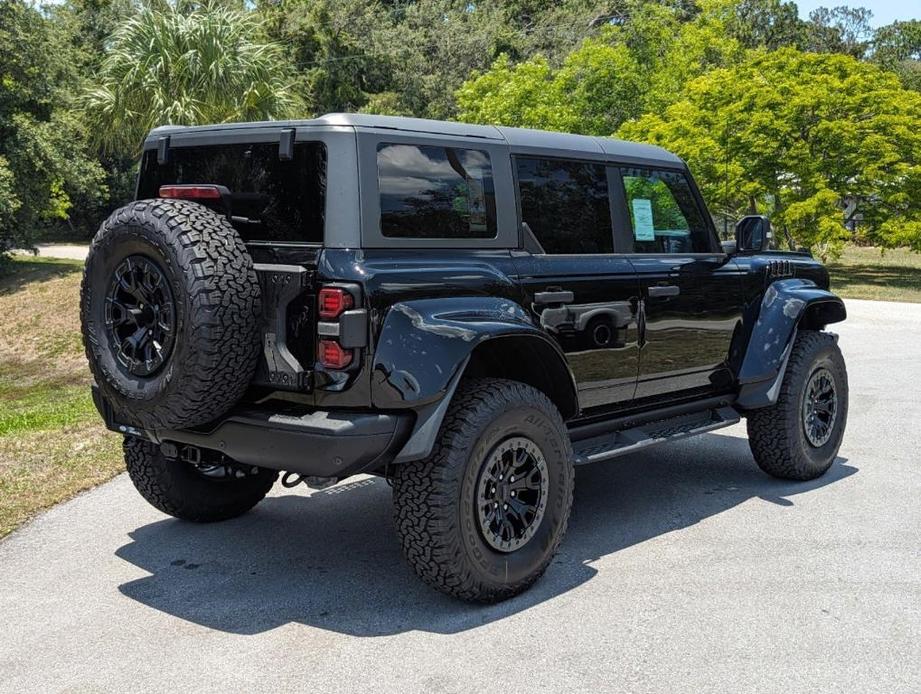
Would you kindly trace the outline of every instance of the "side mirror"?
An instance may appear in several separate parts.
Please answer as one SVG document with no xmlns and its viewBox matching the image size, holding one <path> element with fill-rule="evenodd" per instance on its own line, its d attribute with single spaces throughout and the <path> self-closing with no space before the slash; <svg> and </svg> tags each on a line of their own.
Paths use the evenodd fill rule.
<svg viewBox="0 0 921 694">
<path fill-rule="evenodd" d="M 771 248 L 772 233 L 770 222 L 766 216 L 760 215 L 748 215 L 739 220 L 735 227 L 736 239 L 735 244 L 738 252 L 759 252 Z"/>
</svg>

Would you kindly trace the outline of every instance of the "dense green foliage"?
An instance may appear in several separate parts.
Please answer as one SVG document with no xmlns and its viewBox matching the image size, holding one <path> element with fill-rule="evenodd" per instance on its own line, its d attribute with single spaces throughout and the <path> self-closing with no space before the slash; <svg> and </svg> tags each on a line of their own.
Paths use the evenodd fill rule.
<svg viewBox="0 0 921 694">
<path fill-rule="evenodd" d="M 603 28 L 599 35 L 586 40 L 555 68 L 539 56 L 515 63 L 502 55 L 489 70 L 473 77 L 459 89 L 460 119 L 621 137 L 660 144 L 688 160 L 714 213 L 730 221 L 745 213 L 768 213 L 790 247 L 809 246 L 824 256 L 837 253 L 849 238 L 891 247 L 905 245 L 921 251 L 921 93 L 911 88 L 919 59 L 913 21 L 881 29 L 878 47 L 872 50 L 867 40 L 867 12 L 842 9 L 814 12 L 809 22 L 800 22 L 793 4 L 764 0 L 699 0 L 699 11 L 691 20 L 673 6 L 634 2 L 628 22 Z"/>
<path fill-rule="evenodd" d="M 921 20 L 903 21 L 872 31 L 867 9 L 820 8 L 803 21 L 791 0 L 351 0 L 59 0 L 45 6 L 29 0 L 0 0 L 0 249 L 28 245 L 41 236 L 88 238 L 101 218 L 131 195 L 138 148 L 146 130 L 156 125 L 307 116 L 336 111 L 358 111 L 509 124 L 658 141 L 689 159 L 715 212 L 730 218 L 752 209 L 769 212 L 791 241 L 833 251 L 844 238 L 921 247 L 918 205 L 918 93 L 921 88 Z"/>
<path fill-rule="evenodd" d="M 86 100 L 87 111 L 99 142 L 106 151 L 128 151 L 137 146 L 150 129 L 164 123 L 213 123 L 270 119 L 292 113 L 295 102 L 286 82 L 286 69 L 280 49 L 274 44 L 254 40 L 261 26 L 254 14 L 217 5 L 187 12 L 170 6 L 144 9 L 121 24 L 112 36 L 98 75 L 98 85 L 89 90 Z"/>
<path fill-rule="evenodd" d="M 733 216 L 744 213 L 767 213 L 792 247 L 805 244 L 824 254 L 838 250 L 851 235 L 845 223 L 856 224 L 862 239 L 884 246 L 910 245 L 921 250 L 921 130 L 921 94 L 901 88 L 897 76 L 846 55 L 806 53 L 788 47 L 777 51 L 754 51 L 735 66 L 713 70 L 688 83 L 680 99 L 660 113 L 649 113 L 620 127 L 623 137 L 654 142 L 685 156 L 701 183 L 711 209 Z"/>
<path fill-rule="evenodd" d="M 33 230 L 54 220 L 67 221 L 74 206 L 93 207 L 106 193 L 103 170 L 86 146 L 87 132 L 74 108 L 74 96 L 79 90 L 79 75 L 75 69 L 76 55 L 60 27 L 20 0 L 3 0 L 0 4 L 0 252 L 17 245 L 28 244 Z"/>
</svg>

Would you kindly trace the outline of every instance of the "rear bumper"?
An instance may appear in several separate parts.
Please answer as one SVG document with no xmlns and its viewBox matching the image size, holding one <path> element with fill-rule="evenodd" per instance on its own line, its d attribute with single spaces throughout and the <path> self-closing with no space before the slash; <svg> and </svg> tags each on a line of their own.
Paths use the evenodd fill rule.
<svg viewBox="0 0 921 694">
<path fill-rule="evenodd" d="M 94 387 L 94 399 L 109 428 L 122 433 L 143 436 L 157 443 L 169 442 L 218 451 L 241 463 L 312 476 L 341 478 L 378 468 L 391 461 L 409 438 L 413 423 L 413 415 L 409 413 L 374 413 L 354 411 L 317 411 L 301 414 L 281 413 L 264 406 L 251 406 L 236 408 L 214 425 L 192 429 L 142 431 L 121 425 L 113 420 L 111 412 Z"/>
</svg>

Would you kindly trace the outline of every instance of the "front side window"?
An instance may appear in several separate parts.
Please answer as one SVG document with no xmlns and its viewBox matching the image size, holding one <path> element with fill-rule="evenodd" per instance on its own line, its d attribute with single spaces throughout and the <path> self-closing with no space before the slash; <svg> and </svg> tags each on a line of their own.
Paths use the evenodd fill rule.
<svg viewBox="0 0 921 694">
<path fill-rule="evenodd" d="M 380 220 L 381 234 L 386 237 L 425 239 L 450 239 L 495 238 L 497 231 L 495 196 L 490 159 L 486 151 L 438 146 L 384 143 L 378 146 L 377 157 L 381 215 Z"/>
<path fill-rule="evenodd" d="M 170 149 L 168 161 L 161 165 L 154 150 L 147 151 L 142 162 L 138 191 L 140 199 L 157 197 L 160 186 L 170 184 L 213 184 L 225 186 L 230 192 L 228 203 L 232 223 L 245 241 L 296 242 L 322 243 L 324 236 L 326 181 L 326 146 L 319 142 L 295 143 L 293 160 L 280 160 L 277 143 L 232 144 L 192 147 L 177 147 Z"/>
<path fill-rule="evenodd" d="M 613 240 L 606 170 L 603 164 L 519 157 L 516 161 L 522 219 L 525 234 L 531 234 L 546 254 L 590 254 L 613 253 Z"/>
<path fill-rule="evenodd" d="M 694 197 L 689 181 L 683 173 L 671 171 L 634 168 L 627 168 L 622 171 L 627 206 L 632 226 L 634 253 L 706 253 L 712 251 L 710 233 Z"/>
</svg>

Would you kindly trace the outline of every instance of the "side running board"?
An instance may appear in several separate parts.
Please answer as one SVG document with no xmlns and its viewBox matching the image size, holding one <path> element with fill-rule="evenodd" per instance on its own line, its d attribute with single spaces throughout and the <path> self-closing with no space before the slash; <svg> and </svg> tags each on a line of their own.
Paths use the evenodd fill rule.
<svg viewBox="0 0 921 694">
<path fill-rule="evenodd" d="M 654 421 L 621 431 L 611 432 L 573 442 L 576 465 L 584 464 L 606 460 L 657 444 L 703 433 L 731 425 L 740 421 L 740 416 L 734 408 L 726 406 L 681 415 Z"/>
</svg>

